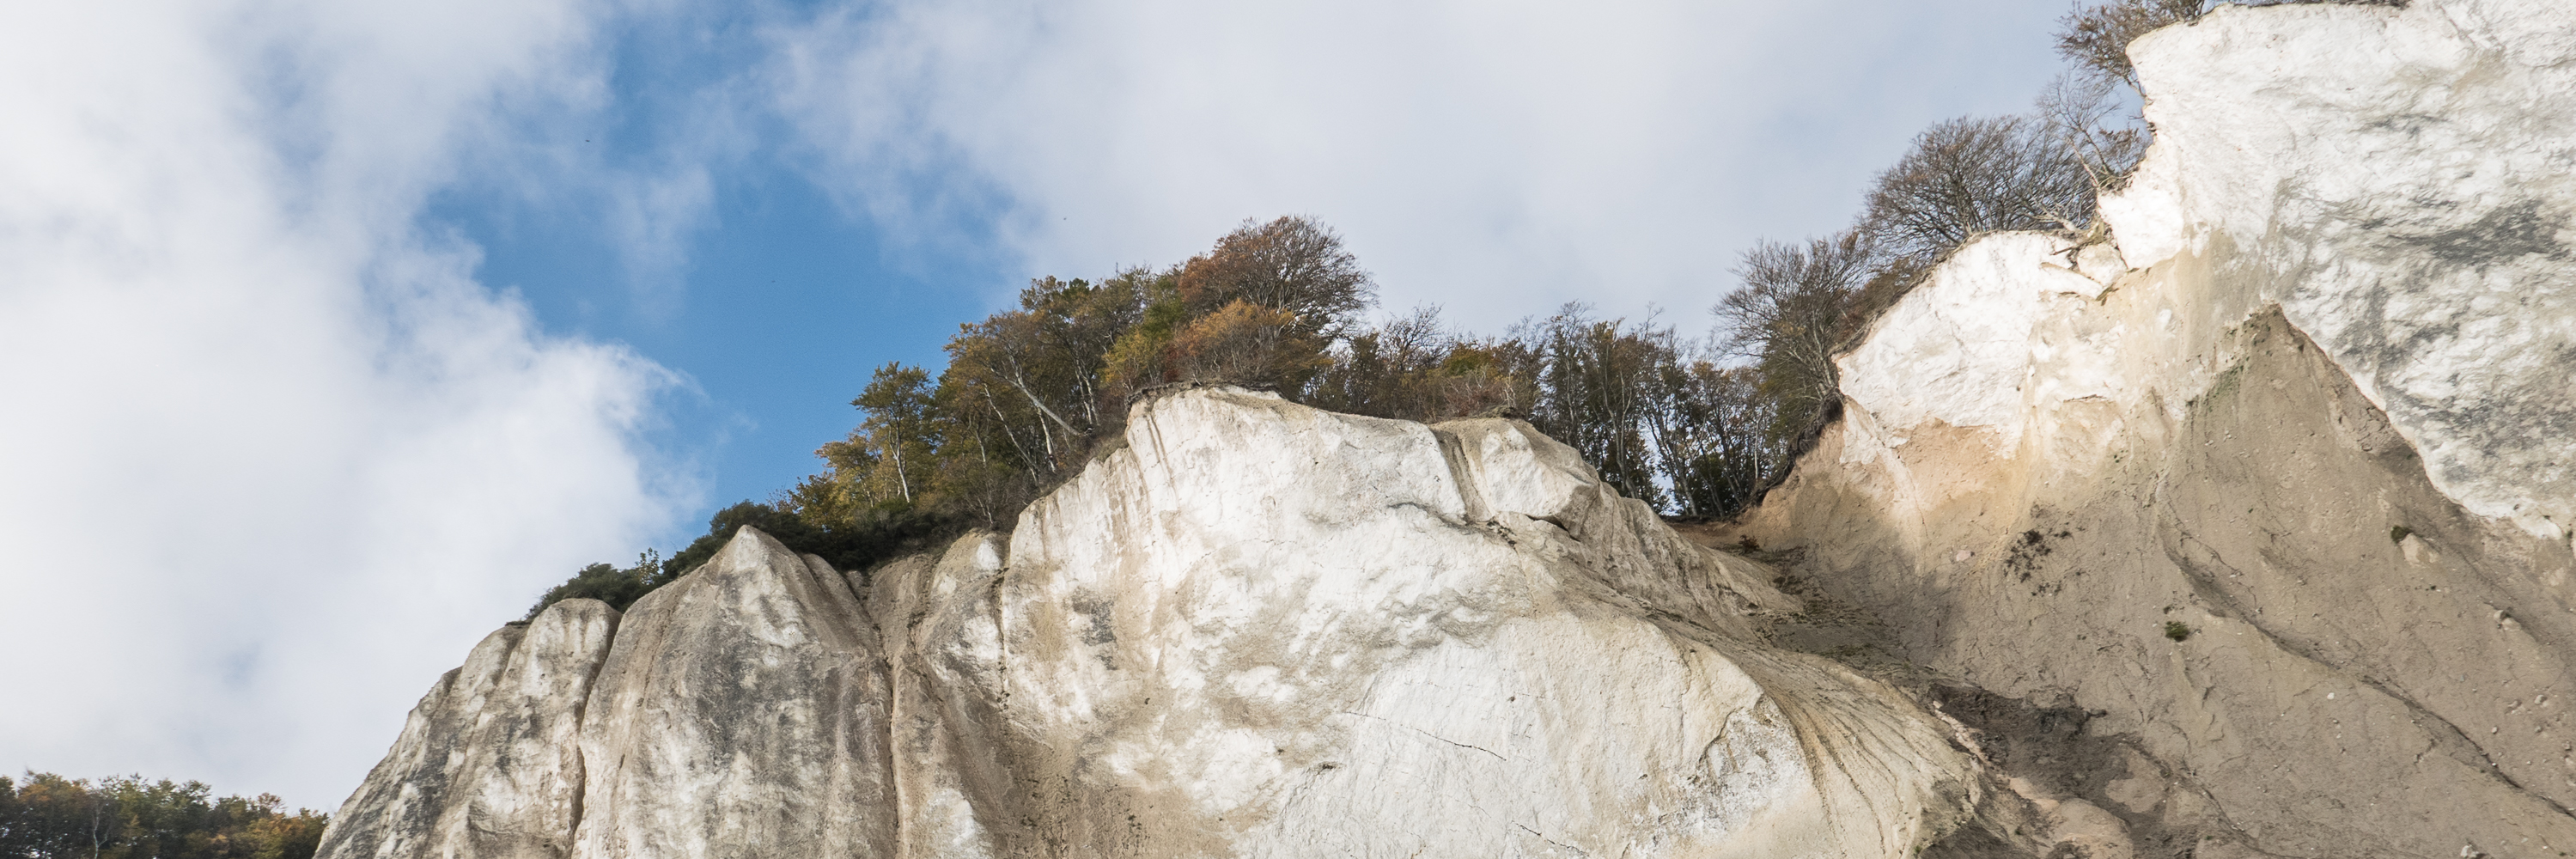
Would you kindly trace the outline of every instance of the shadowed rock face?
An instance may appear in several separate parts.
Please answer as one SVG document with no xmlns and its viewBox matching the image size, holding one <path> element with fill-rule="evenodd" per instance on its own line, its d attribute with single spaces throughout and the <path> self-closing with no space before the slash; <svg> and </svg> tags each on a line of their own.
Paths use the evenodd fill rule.
<svg viewBox="0 0 2576 859">
<path fill-rule="evenodd" d="M 1219 387 L 1176 392 L 1137 406 L 1124 444 L 1026 512 L 1011 536 L 971 534 L 947 550 L 874 570 L 864 601 L 839 575 L 747 528 L 711 563 L 641 601 L 583 666 L 599 666 L 586 696 L 559 692 L 536 707 L 579 724 L 551 748 L 583 777 L 562 783 L 574 814 L 543 820 L 546 848 L 579 856 L 836 855 L 929 857 L 1190 856 L 1905 855 L 1970 819 L 1988 791 L 1979 762 L 1951 744 L 1956 728 L 1889 688 L 1825 661 L 1756 644 L 1754 615 L 1798 610 L 1760 567 L 1683 541 L 1641 504 L 1612 493 L 1571 451 L 1517 422 L 1479 419 L 1432 426 L 1324 413 L 1266 395 Z M 457 800 L 445 777 L 402 762 L 481 741 L 414 730 L 336 819 L 329 855 L 443 855 L 437 843 L 381 834 L 386 816 L 446 814 Z M 434 692 L 415 724 L 473 718 Z"/>
</svg>

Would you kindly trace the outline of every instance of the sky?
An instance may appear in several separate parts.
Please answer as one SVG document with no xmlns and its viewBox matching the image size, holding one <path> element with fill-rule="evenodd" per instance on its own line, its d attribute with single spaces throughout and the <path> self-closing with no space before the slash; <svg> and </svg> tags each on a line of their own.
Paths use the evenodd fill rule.
<svg viewBox="0 0 2576 859">
<path fill-rule="evenodd" d="M 819 467 L 810 452 L 860 419 L 848 404 L 876 365 L 940 363 L 942 342 L 1038 276 L 1086 277 L 1187 259 L 1244 219 L 1303 213 L 1332 225 L 1376 278 L 1385 312 L 1438 304 L 1451 324 L 1488 333 L 1570 301 L 1705 332 L 1735 255 L 1756 241 L 1818 235 L 1847 225 L 1869 180 L 1923 127 L 1946 117 L 2023 111 L 2059 68 L 2048 36 L 2065 0 L 1739 0 L 1175 2 L 1171 0 L 788 2 L 492 0 L 376 5 L 296 0 L 0 5 L 0 539 L 12 552 L 0 571 L 0 769 L 205 780 L 221 793 L 275 792 L 293 805 L 334 810 L 393 741 L 407 710 L 470 646 L 583 564 L 682 546 L 721 505 L 766 497 Z"/>
</svg>

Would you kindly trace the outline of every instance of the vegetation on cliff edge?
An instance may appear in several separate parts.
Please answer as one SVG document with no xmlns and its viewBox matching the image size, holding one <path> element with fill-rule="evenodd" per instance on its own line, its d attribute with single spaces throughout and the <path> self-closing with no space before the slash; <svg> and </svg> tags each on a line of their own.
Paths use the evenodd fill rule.
<svg viewBox="0 0 2576 859">
<path fill-rule="evenodd" d="M 716 513 L 706 535 L 666 559 L 649 550 L 631 567 L 595 563 L 546 593 L 529 614 L 565 597 L 597 597 L 621 608 L 698 565 L 745 523 L 846 570 L 861 570 L 975 527 L 1006 528 L 1028 502 L 1072 475 L 1121 432 L 1130 400 L 1157 385 L 1200 381 L 1246 385 L 1331 411 L 1425 421 L 1487 413 L 1520 417 L 1580 452 L 1611 485 L 1673 517 L 1724 518 L 1755 504 L 1841 409 L 1836 357 L 1955 248 L 1989 232 L 2039 230 L 2097 242 L 2096 197 L 2122 183 L 2146 149 L 2147 129 L 2131 108 L 2137 81 L 2124 47 L 2144 32 L 2206 13 L 2202 0 L 2079 1 L 2061 22 L 2055 46 L 2071 65 L 2026 115 L 1956 117 L 1928 128 L 1874 181 L 1852 226 L 1818 239 L 1758 243 L 1741 254 L 1705 338 L 1657 318 L 1601 318 L 1579 303 L 1525 319 L 1496 337 L 1448 329 L 1433 306 L 1371 321 L 1376 283 L 1333 230 L 1310 216 L 1246 221 L 1203 253 L 1169 266 L 1124 269 L 1097 279 L 1033 279 L 1012 308 L 959 327 L 940 370 L 892 363 L 877 368 L 855 399 L 859 426 L 816 450 L 826 468 L 764 502 L 745 501 Z"/>
</svg>

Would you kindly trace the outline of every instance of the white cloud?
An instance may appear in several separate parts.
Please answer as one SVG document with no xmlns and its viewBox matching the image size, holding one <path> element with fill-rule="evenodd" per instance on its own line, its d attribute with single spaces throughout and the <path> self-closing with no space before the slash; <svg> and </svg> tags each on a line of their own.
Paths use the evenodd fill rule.
<svg viewBox="0 0 2576 859">
<path fill-rule="evenodd" d="M 1862 184 L 1928 122 L 1954 114 L 2022 110 L 2054 69 L 2047 34 L 2058 0 L 1760 2 L 1663 0 L 1587 3 L 1327 0 L 1294 4 L 1208 3 L 1185 0 L 897 0 L 833 14 L 779 35 L 781 104 L 823 154 L 825 180 L 882 222 L 945 224 L 997 209 L 1004 238 L 1032 272 L 1084 276 L 1124 264 L 1173 262 L 1202 248 L 1242 217 L 1308 212 L 1337 226 L 1382 282 L 1387 306 L 1445 302 L 1453 319 L 1487 330 L 1570 299 L 1595 301 L 1610 313 L 1635 313 L 1652 301 L 1697 320 L 1725 287 L 1735 253 L 1760 236 L 1791 238 L 1841 227 L 1856 207 Z"/>
<path fill-rule="evenodd" d="M 470 0 L 433 4 L 212 0 L 204 2 L 18 4 L 0 15 L 0 539 L 0 625 L 14 644 L 0 674 L 0 767 L 202 778 L 227 791 L 277 791 L 299 805 L 334 807 L 393 738 L 408 704 L 541 584 L 591 560 L 621 557 L 672 521 L 680 489 L 636 437 L 673 374 L 624 348 L 547 334 L 516 296 L 473 280 L 477 249 L 421 222 L 427 200 L 458 187 L 522 196 L 530 211 L 596 217 L 648 316 L 672 313 L 688 238 L 707 228 L 723 171 L 768 154 L 745 104 L 770 104 L 801 133 L 824 182 L 898 237 L 977 255 L 991 228 L 1030 273 L 1081 275 L 1186 257 L 1243 217 L 1310 212 L 1340 226 L 1397 309 L 1432 300 L 1485 331 L 1572 298 L 1631 314 L 1656 301 L 1691 323 L 1722 287 L 1734 252 L 1759 235 L 1791 237 L 1839 226 L 1868 176 L 1926 122 L 1955 113 L 2019 109 L 2047 75 L 2046 28 L 2059 0 L 1540 3 L 1486 2 L 1215 4 L 1160 0 L 887 0 L 773 28 L 770 66 L 673 99 L 642 156 L 612 165 L 585 142 L 615 108 L 607 39 L 628 9 L 603 0 Z M 696 15 L 660 0 L 642 0 L 648 15 Z"/>
<path fill-rule="evenodd" d="M 0 673 L 0 767 L 203 779 L 228 792 L 276 791 L 294 803 L 333 809 L 393 738 L 404 710 L 479 637 L 526 606 L 534 584 L 628 550 L 671 518 L 670 493 L 634 437 L 669 372 L 620 347 L 547 336 L 518 301 L 472 281 L 475 251 L 418 228 L 423 202 L 469 159 L 492 156 L 525 110 L 581 110 L 603 98 L 590 29 L 609 11 L 590 3 L 487 0 L 436 4 L 246 3 L 18 4 L 0 32 L 0 426 L 0 623 L 13 645 Z"/>
</svg>

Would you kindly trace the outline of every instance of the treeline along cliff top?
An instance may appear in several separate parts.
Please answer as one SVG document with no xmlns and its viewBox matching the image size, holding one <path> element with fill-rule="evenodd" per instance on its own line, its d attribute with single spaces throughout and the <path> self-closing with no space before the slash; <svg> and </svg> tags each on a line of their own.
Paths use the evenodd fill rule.
<svg viewBox="0 0 2576 859">
<path fill-rule="evenodd" d="M 863 569 L 972 527 L 1006 527 L 1024 504 L 1082 467 L 1105 441 L 1118 437 L 1131 398 L 1160 384 L 1227 383 L 1262 389 L 1330 411 L 1416 420 L 1494 413 L 1516 415 L 1579 451 L 1613 486 L 1671 516 L 1694 519 L 1730 517 L 1758 499 L 1840 406 L 1834 358 L 1873 318 L 1957 247 L 1989 232 L 2045 231 L 2080 237 L 2097 231 L 2095 199 L 2122 184 L 2148 143 L 2124 46 L 2150 29 L 2194 19 L 2215 5 L 2191 0 L 2118 0 L 2079 4 L 2060 21 L 2056 45 L 2069 64 L 2026 115 L 1956 117 L 1922 131 L 1897 163 L 1878 174 L 1851 228 L 1803 241 L 1763 242 L 1739 254 L 1730 279 L 1712 278 L 1710 317 L 1601 318 L 1573 303 L 1488 336 L 1448 329 L 1433 306 L 1379 319 L 1372 277 L 1327 224 L 1307 215 L 1246 222 L 1204 253 L 1170 266 L 1133 268 L 1092 279 L 1038 278 L 1020 292 L 1017 307 L 959 327 L 943 369 L 881 366 L 853 402 L 865 418 L 849 435 L 817 450 L 828 468 L 764 502 L 745 501 L 716 513 L 705 536 L 667 557 L 648 550 L 630 567 L 596 563 L 545 594 L 529 614 L 563 597 L 599 597 L 619 607 L 705 561 L 737 527 L 750 524 L 845 568 Z"/>
</svg>

